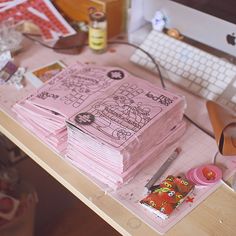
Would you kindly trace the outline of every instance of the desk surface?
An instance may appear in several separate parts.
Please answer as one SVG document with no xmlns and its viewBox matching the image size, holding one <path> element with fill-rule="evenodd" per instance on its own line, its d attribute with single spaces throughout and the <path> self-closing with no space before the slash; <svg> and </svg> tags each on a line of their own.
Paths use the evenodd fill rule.
<svg viewBox="0 0 236 236">
<path fill-rule="evenodd" d="M 0 131 L 4 134 L 24 151 L 37 163 L 46 171 L 101 217 L 110 224 L 123 235 L 157 235 L 159 234 L 119 202 L 115 200 L 108 194 L 103 191 L 88 178 L 77 170 L 56 154 L 48 147 L 15 121 L 14 117 L 9 108 L 12 104 L 8 104 L 7 96 L 5 102 L 0 104 Z M 169 236 L 174 235 L 208 235 L 234 235 L 236 230 L 236 194 L 223 185 L 165 234 Z M 77 60 L 84 62 L 96 63 L 102 65 L 120 66 L 146 79 L 154 80 L 159 83 L 157 77 L 130 63 L 128 59 L 133 51 L 133 49 L 126 46 L 114 46 L 107 53 L 100 55 L 94 55 L 86 48 L 82 54 L 70 56 L 63 54 L 58 54 L 48 49 L 27 42 L 27 45 L 21 53 L 15 57 L 15 61 L 20 65 L 32 69 L 59 59 L 68 65 Z M 183 92 L 187 98 L 188 102 L 193 103 L 197 106 L 188 106 L 187 113 L 209 128 L 210 127 L 203 101 Z M 14 94 L 16 100 L 22 96 L 23 91 L 30 90 L 31 86 L 27 85 L 25 89 L 18 91 L 11 88 Z"/>
</svg>

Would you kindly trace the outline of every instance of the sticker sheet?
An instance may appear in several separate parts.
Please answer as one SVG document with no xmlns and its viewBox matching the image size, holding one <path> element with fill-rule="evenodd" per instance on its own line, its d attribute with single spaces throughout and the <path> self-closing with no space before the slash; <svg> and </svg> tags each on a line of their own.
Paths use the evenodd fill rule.
<svg viewBox="0 0 236 236">
<path fill-rule="evenodd" d="M 66 21 L 56 9 L 53 5 L 50 0 L 18 0 L 4 1 L 4 0 L 0 2 L 0 23 L 9 19 L 14 19 L 15 22 L 30 21 L 39 27 L 44 40 L 49 41 L 53 41 L 59 38 L 59 36 L 67 36 L 71 35 L 75 33 L 75 31 Z"/>
<path fill-rule="evenodd" d="M 190 183 L 187 179 L 180 176 L 177 176 L 169 175 L 158 185 L 154 188 L 153 188 L 151 193 L 150 193 L 144 198 L 139 202 L 144 206 L 144 207 L 158 216 L 163 219 L 167 219 L 176 208 L 181 205 L 181 204 L 189 193 L 193 190 L 194 185 Z"/>
</svg>

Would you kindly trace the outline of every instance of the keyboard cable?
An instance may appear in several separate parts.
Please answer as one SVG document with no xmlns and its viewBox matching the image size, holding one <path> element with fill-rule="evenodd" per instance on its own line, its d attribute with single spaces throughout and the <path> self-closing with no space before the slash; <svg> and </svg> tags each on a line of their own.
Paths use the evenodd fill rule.
<svg viewBox="0 0 236 236">
<path fill-rule="evenodd" d="M 164 79 L 163 77 L 159 66 L 155 59 L 152 56 L 152 55 L 140 47 L 132 43 L 131 43 L 124 41 L 107 41 L 108 45 L 117 44 L 123 45 L 127 45 L 132 47 L 141 51 L 148 56 L 148 57 L 152 62 L 155 66 L 156 69 L 158 73 L 159 78 L 157 79 L 160 79 L 161 85 L 163 89 L 167 90 Z M 80 43 L 72 45 L 65 47 L 59 47 L 51 46 L 31 36 L 35 36 L 35 35 L 27 33 L 23 33 L 23 37 L 24 36 L 28 39 L 37 43 L 46 48 L 56 50 L 65 50 L 72 49 L 80 47 L 88 46 L 88 43 L 84 43 L 82 44 Z M 212 138 L 215 139 L 214 135 L 208 130 L 197 123 L 188 116 L 185 113 L 184 116 L 188 121 L 194 125 L 203 132 Z"/>
</svg>

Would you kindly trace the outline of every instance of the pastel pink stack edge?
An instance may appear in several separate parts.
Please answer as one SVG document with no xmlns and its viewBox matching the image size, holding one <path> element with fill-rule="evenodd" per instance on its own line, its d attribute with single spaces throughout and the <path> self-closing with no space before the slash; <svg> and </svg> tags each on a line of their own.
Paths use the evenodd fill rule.
<svg viewBox="0 0 236 236">
<path fill-rule="evenodd" d="M 160 88 L 156 85 L 132 75 L 123 69 L 115 67 L 104 67 L 85 65 L 77 63 L 68 67 L 48 81 L 36 91 L 21 101 L 14 105 L 13 109 L 16 113 L 19 120 L 37 136 L 77 167 L 102 182 L 115 189 L 130 181 L 143 167 L 151 163 L 153 158 L 157 158 L 162 151 L 181 137 L 186 129 L 183 120 L 183 113 L 186 105 L 183 97 Z M 96 119 L 91 125 L 79 125 L 75 118 L 78 114 L 90 113 Z"/>
</svg>

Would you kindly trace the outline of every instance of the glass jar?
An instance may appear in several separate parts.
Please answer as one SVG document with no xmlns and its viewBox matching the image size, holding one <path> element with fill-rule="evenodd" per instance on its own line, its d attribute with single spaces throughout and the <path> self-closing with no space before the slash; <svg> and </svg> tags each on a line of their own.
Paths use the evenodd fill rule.
<svg viewBox="0 0 236 236">
<path fill-rule="evenodd" d="M 107 44 L 107 23 L 105 13 L 100 11 L 96 11 L 90 14 L 89 34 L 89 47 L 96 53 L 103 53 L 105 50 L 106 52 Z"/>
</svg>

